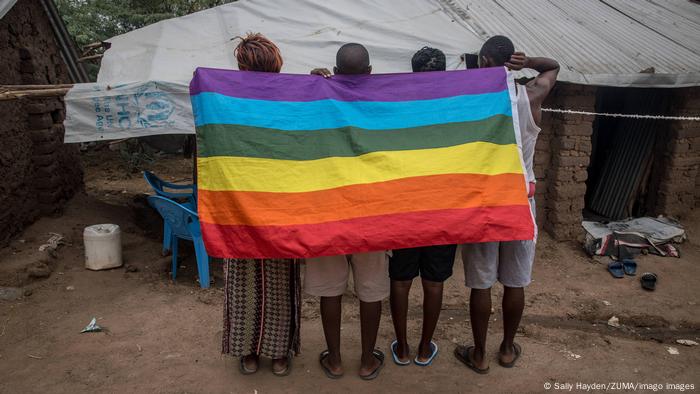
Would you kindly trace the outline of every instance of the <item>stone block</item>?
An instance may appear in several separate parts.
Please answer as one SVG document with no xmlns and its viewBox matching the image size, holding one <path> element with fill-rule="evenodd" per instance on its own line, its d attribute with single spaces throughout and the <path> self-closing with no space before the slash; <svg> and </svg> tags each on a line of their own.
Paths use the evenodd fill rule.
<svg viewBox="0 0 700 394">
<path fill-rule="evenodd" d="M 560 154 L 556 154 L 552 159 L 553 167 L 587 167 L 590 160 L 590 156 L 568 156 Z"/>
<path fill-rule="evenodd" d="M 562 125 L 558 132 L 559 135 L 574 136 L 591 136 L 593 131 L 592 123 L 588 122 L 582 122 L 578 124 L 566 124 Z"/>
</svg>

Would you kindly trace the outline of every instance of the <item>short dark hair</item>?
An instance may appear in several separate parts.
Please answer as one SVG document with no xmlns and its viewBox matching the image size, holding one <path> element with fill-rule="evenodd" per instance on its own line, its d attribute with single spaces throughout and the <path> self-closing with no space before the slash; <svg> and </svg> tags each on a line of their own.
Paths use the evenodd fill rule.
<svg viewBox="0 0 700 394">
<path fill-rule="evenodd" d="M 370 65 L 369 54 L 367 50 L 363 45 L 356 43 L 348 43 L 341 46 L 336 55 L 336 66 L 338 74 L 367 74 Z"/>
<path fill-rule="evenodd" d="M 446 58 L 444 53 L 439 49 L 428 47 L 426 46 L 417 51 L 412 57 L 411 62 L 413 72 L 434 71 L 446 71 Z"/>
<path fill-rule="evenodd" d="M 502 66 L 508 61 L 515 51 L 514 46 L 511 40 L 504 36 L 498 35 L 489 38 L 483 45 L 480 51 L 479 55 L 488 58 L 494 62 L 493 66 Z"/>
</svg>

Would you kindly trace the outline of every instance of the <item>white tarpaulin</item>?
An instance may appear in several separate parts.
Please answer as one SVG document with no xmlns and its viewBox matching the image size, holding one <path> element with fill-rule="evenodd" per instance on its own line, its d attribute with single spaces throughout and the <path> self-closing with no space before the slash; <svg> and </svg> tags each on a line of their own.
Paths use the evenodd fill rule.
<svg viewBox="0 0 700 394">
<path fill-rule="evenodd" d="M 700 84 L 700 49 L 697 38 L 700 34 L 700 5 L 688 1 L 658 2 L 631 0 L 498 0 L 242 0 L 193 14 L 160 22 L 108 40 L 112 45 L 103 58 L 97 84 L 77 85 L 67 96 L 66 143 L 171 133 L 194 133 L 189 101 L 181 96 L 197 66 L 236 69 L 233 38 L 250 31 L 263 33 L 279 46 L 284 60 L 283 73 L 308 73 L 312 68 L 333 66 L 338 46 L 348 42 L 360 42 L 369 49 L 374 73 L 410 72 L 410 58 L 415 51 L 427 45 L 442 49 L 447 56 L 448 69 L 463 68 L 458 55 L 477 52 L 486 38 L 498 34 L 510 36 L 518 49 L 532 55 L 556 58 L 562 66 L 558 80 L 586 84 L 616 86 L 661 87 L 696 86 Z M 106 122 L 105 103 L 113 110 L 112 102 L 118 98 L 120 114 L 111 114 L 111 122 Z"/>
<path fill-rule="evenodd" d="M 411 72 L 410 57 L 423 46 L 434 46 L 444 51 L 448 59 L 448 69 L 458 68 L 460 54 L 479 49 L 483 41 L 437 0 L 374 1 L 370 0 L 287 0 L 283 2 L 243 0 L 178 18 L 163 21 L 108 40 L 112 45 L 103 58 L 97 83 L 77 85 L 66 96 L 66 142 L 82 142 L 161 134 L 195 133 L 187 87 L 196 66 L 237 69 L 233 52 L 236 42 L 233 38 L 249 32 L 261 32 L 279 46 L 284 60 L 283 73 L 307 73 L 315 67 L 333 68 L 336 50 L 345 42 L 363 43 L 370 51 L 373 73 Z"/>
</svg>

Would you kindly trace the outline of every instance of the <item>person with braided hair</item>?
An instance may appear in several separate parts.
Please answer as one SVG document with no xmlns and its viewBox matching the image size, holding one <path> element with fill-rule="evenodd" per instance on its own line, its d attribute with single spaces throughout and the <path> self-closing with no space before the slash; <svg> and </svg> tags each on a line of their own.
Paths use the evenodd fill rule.
<svg viewBox="0 0 700 394">
<path fill-rule="evenodd" d="M 224 309 L 224 326 L 222 344 L 222 352 L 239 358 L 239 368 L 242 374 L 254 374 L 258 369 L 260 356 L 272 359 L 272 372 L 278 376 L 288 375 L 291 370 L 292 357 L 299 352 L 300 342 L 299 332 L 300 326 L 300 271 L 299 262 L 291 259 L 224 259 L 225 292 Z M 240 41 L 234 51 L 240 71 L 272 72 L 279 73 L 284 63 L 279 50 L 274 43 L 259 33 L 238 37 Z"/>
</svg>

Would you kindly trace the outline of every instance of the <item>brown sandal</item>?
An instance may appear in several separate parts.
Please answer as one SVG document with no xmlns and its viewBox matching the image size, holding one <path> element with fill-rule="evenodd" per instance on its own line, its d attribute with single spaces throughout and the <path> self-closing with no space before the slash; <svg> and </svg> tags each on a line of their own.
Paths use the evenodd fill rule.
<svg viewBox="0 0 700 394">
<path fill-rule="evenodd" d="M 454 353 L 455 357 L 466 366 L 474 371 L 479 374 L 488 374 L 490 367 L 483 369 L 477 367 L 472 360 L 470 356 L 471 351 L 475 346 L 464 346 L 460 345 L 455 348 Z"/>
</svg>

